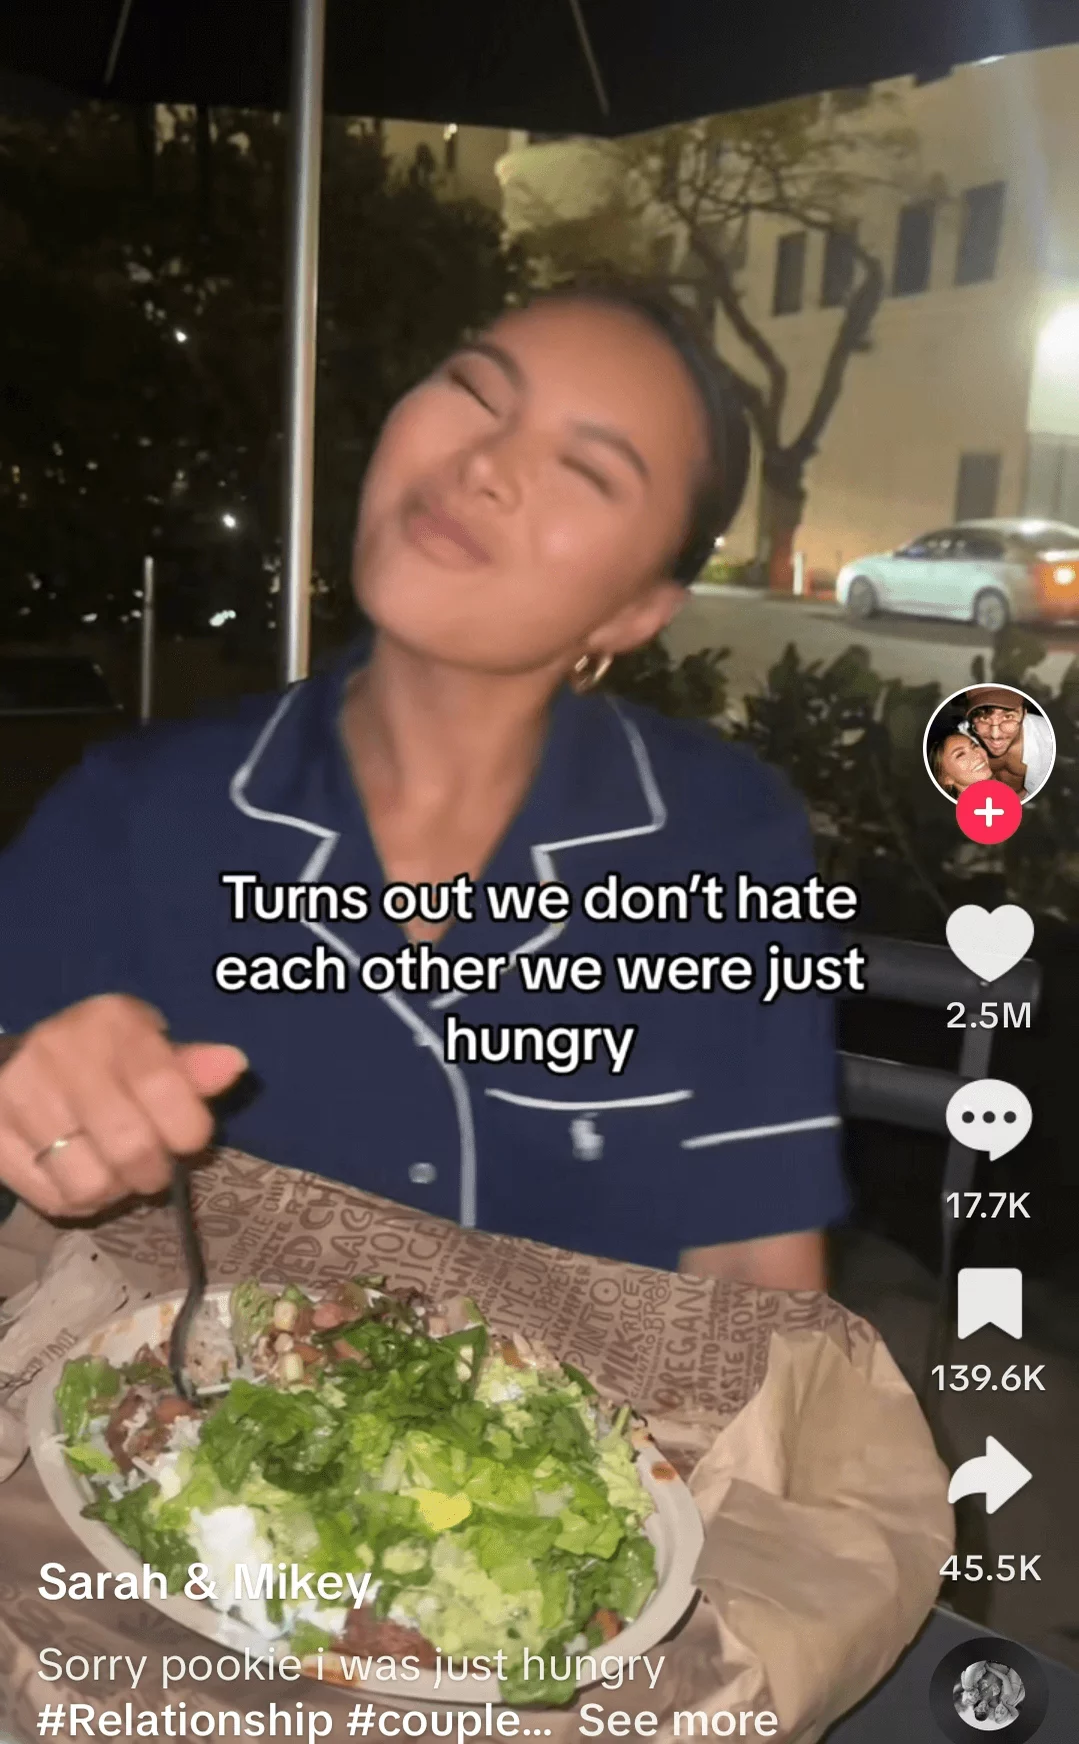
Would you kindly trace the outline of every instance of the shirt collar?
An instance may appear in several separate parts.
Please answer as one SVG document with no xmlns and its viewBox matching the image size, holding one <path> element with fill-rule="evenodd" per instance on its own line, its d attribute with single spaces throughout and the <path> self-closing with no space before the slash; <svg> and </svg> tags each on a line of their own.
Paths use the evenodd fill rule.
<svg viewBox="0 0 1079 1744">
<path fill-rule="evenodd" d="M 653 833 L 665 827 L 667 812 L 640 729 L 629 713 L 607 695 L 579 696 L 564 688 L 553 699 L 546 743 L 532 786 L 511 832 L 528 849 L 537 879 L 558 879 L 562 862 L 574 849 Z M 304 844 L 299 880 L 333 877 L 328 863 L 339 840 L 362 813 L 338 725 L 348 680 L 366 658 L 370 639 L 362 636 L 345 649 L 324 671 L 286 690 L 230 784 L 232 803 L 248 817 L 272 827 L 296 831 Z"/>
</svg>

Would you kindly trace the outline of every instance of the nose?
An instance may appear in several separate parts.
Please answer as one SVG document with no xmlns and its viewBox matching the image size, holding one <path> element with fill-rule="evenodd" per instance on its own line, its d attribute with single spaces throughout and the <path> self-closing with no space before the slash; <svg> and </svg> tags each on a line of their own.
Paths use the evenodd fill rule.
<svg viewBox="0 0 1079 1744">
<path fill-rule="evenodd" d="M 512 509 L 520 499 L 522 463 L 519 440 L 512 432 L 504 429 L 492 433 L 483 440 L 470 445 L 459 457 L 459 482 L 464 493 L 486 497 L 505 509 Z"/>
</svg>

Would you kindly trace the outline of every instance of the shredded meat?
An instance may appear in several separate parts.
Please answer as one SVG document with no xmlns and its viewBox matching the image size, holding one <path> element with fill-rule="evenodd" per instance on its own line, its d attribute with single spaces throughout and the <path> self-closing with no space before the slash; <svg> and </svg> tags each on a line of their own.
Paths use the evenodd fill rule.
<svg viewBox="0 0 1079 1744">
<path fill-rule="evenodd" d="M 395 1622 L 376 1618 L 368 1605 L 351 1609 L 344 1629 L 333 1645 L 335 1651 L 374 1656 L 387 1655 L 398 1660 L 412 1654 L 424 1669 L 434 1669 L 437 1661 L 437 1650 L 418 1631 Z"/>
<path fill-rule="evenodd" d="M 369 1359 L 366 1353 L 358 1349 L 345 1340 L 336 1340 L 332 1348 L 335 1356 L 342 1361 L 353 1361 L 365 1366 L 370 1366 Z"/>
<path fill-rule="evenodd" d="M 169 1394 L 155 1403 L 154 1414 L 159 1422 L 170 1425 L 182 1417 L 190 1417 L 199 1418 L 202 1413 L 196 1405 L 176 1394 Z"/>
<path fill-rule="evenodd" d="M 149 1460 L 164 1452 L 168 1445 L 173 1424 L 182 1417 L 201 1418 L 201 1413 L 197 1407 L 175 1394 L 169 1394 L 156 1401 L 149 1421 L 128 1439 L 127 1452 L 134 1458 Z"/>
<path fill-rule="evenodd" d="M 148 1404 L 145 1388 L 131 1388 L 123 1396 L 111 1414 L 104 1432 L 104 1437 L 107 1446 L 121 1472 L 130 1472 L 133 1468 L 133 1462 L 129 1455 L 126 1444 L 133 1420 Z"/>
<path fill-rule="evenodd" d="M 592 1617 L 591 1623 L 599 1626 L 602 1632 L 602 1638 L 605 1643 L 622 1632 L 622 1620 L 612 1611 L 605 1608 L 599 1608 Z"/>
<path fill-rule="evenodd" d="M 126 1473 L 133 1469 L 135 1459 L 151 1459 L 167 1446 L 172 1425 L 181 1417 L 201 1417 L 199 1409 L 177 1395 L 157 1395 L 145 1386 L 141 1385 L 129 1390 L 114 1409 L 105 1430 L 105 1441 L 120 1470 Z M 149 1417 L 137 1428 L 133 1428 L 134 1419 L 149 1406 Z"/>
<path fill-rule="evenodd" d="M 127 1443 L 127 1452 L 132 1460 L 150 1461 L 165 1450 L 169 1437 L 169 1427 L 152 1418 L 131 1436 Z"/>
<path fill-rule="evenodd" d="M 341 1280 L 334 1284 L 326 1294 L 320 1306 L 323 1307 L 331 1303 L 346 1309 L 348 1318 L 356 1318 L 363 1312 L 367 1301 L 366 1291 L 363 1286 L 358 1286 L 349 1280 Z"/>
</svg>

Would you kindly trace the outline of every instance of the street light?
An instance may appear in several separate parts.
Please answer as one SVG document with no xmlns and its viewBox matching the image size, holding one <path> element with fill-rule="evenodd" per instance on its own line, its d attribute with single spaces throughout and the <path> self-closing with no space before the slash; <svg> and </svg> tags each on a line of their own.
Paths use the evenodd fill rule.
<svg viewBox="0 0 1079 1744">
<path fill-rule="evenodd" d="M 1040 367 L 1052 373 L 1066 373 L 1073 377 L 1079 365 L 1079 302 L 1069 302 L 1058 308 L 1042 327 L 1037 342 L 1038 362 Z"/>
<path fill-rule="evenodd" d="M 224 512 L 221 517 L 222 523 L 228 530 L 235 530 L 238 526 L 238 519 L 232 512 Z"/>
</svg>

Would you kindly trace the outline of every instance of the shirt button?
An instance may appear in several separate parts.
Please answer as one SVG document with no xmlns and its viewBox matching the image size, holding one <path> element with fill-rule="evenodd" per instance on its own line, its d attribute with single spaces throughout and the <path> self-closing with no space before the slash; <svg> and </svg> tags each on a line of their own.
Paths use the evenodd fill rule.
<svg viewBox="0 0 1079 1744">
<path fill-rule="evenodd" d="M 435 1166 L 426 1162 L 416 1162 L 409 1166 L 408 1175 L 411 1182 L 417 1185 L 429 1185 L 437 1179 L 437 1170 Z"/>
</svg>

